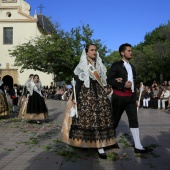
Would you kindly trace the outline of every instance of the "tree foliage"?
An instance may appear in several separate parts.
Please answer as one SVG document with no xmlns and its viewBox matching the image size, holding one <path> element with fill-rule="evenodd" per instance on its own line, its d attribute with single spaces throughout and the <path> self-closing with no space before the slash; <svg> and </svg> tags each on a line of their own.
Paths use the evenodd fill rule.
<svg viewBox="0 0 170 170">
<path fill-rule="evenodd" d="M 167 25 L 161 25 L 157 28 L 152 31 L 153 32 L 146 33 L 145 38 L 144 36 L 144 41 L 133 47 L 133 58 L 130 62 L 136 67 L 137 75 L 137 81 L 138 83 L 142 81 L 143 82 L 147 84 L 151 84 L 155 79 L 158 82 L 164 81 L 160 79 L 162 75 L 164 80 L 170 80 L 169 64 L 170 62 L 170 23 L 169 21 Z M 112 63 L 120 59 L 118 51 L 114 51 L 114 52 L 107 56 L 105 60 L 108 68 L 110 67 Z"/>
<path fill-rule="evenodd" d="M 94 43 L 98 47 L 101 57 L 105 57 L 108 51 L 106 46 L 102 44 L 100 39 L 93 39 L 93 29 L 92 31 L 89 25 L 83 26 L 81 27 L 72 28 L 70 32 L 66 32 L 58 27 L 55 33 L 51 35 L 43 35 L 27 42 L 21 45 L 16 46 L 10 53 L 10 57 L 15 57 L 15 66 L 21 67 L 21 73 L 26 69 L 32 69 L 37 70 L 48 73 L 53 73 L 55 76 L 56 81 L 66 80 L 64 81 L 70 80 L 73 75 L 73 71 L 78 63 L 83 49 L 87 43 Z"/>
<path fill-rule="evenodd" d="M 159 82 L 161 82 L 164 80 L 161 80 L 161 76 L 163 76 L 163 79 L 166 80 L 170 79 L 170 72 L 168 72 L 168 64 L 170 61 L 170 24 L 169 21 L 167 25 L 161 25 L 157 28 L 155 29 L 151 32 L 146 34 L 144 38 L 144 42 L 141 43 L 134 47 L 134 51 L 137 53 L 134 53 L 134 63 L 137 69 L 138 73 L 138 80 L 142 80 L 147 83 L 151 83 L 154 79 Z"/>
<path fill-rule="evenodd" d="M 93 37 L 94 31 L 90 28 L 90 24 L 80 26 L 71 29 L 70 32 L 66 32 L 57 26 L 55 33 L 51 35 L 47 35 L 35 38 L 21 45 L 16 46 L 10 53 L 11 57 L 15 57 L 15 66 L 19 66 L 21 68 L 21 72 L 27 69 L 32 69 L 37 70 L 48 73 L 53 73 L 55 76 L 55 80 L 57 81 L 66 80 L 64 81 L 70 80 L 73 75 L 73 71 L 79 61 L 82 51 L 85 46 L 85 44 L 92 43 L 96 45 L 105 65 L 109 69 L 113 62 L 120 60 L 120 56 L 118 51 L 114 51 L 111 53 L 106 46 L 102 43 L 100 39 L 94 39 Z M 133 58 L 131 62 L 135 65 L 137 73 L 137 81 L 139 82 L 150 83 L 154 80 L 158 81 L 162 81 L 160 78 L 162 75 L 164 80 L 170 80 L 169 64 L 170 62 L 170 22 L 165 25 L 161 25 L 145 35 L 143 43 L 141 42 L 133 48 Z"/>
</svg>

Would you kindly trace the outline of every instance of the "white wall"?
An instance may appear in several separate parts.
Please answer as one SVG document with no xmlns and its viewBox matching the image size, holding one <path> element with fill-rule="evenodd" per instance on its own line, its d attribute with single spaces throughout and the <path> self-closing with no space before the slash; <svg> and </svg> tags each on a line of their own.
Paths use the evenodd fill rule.
<svg viewBox="0 0 170 170">
<path fill-rule="evenodd" d="M 27 42 L 31 39 L 41 35 L 41 33 L 39 30 L 37 26 L 37 19 L 26 15 L 29 14 L 29 6 L 24 3 L 23 4 L 23 0 L 18 0 L 18 2 L 16 3 L 1 3 L 0 5 L 7 6 L 7 9 L 0 7 L 0 62 L 2 66 L 1 68 L 5 67 L 7 65 L 4 63 L 10 63 L 10 68 L 13 68 L 15 58 L 9 56 L 9 50 L 14 49 L 15 45 L 20 45 L 26 42 Z M 39 71 L 30 70 L 26 70 L 22 73 L 19 72 L 21 68 L 18 68 L 18 72 L 19 76 L 18 80 L 20 85 L 24 84 L 30 74 L 37 74 L 39 75 L 43 85 L 51 85 L 49 84 L 53 81 L 52 79 L 52 75 L 50 74 L 43 73 Z M 6 27 L 13 27 L 13 44 L 3 44 L 3 28 Z M 25 15 L 20 13 L 18 7 L 17 7 L 20 3 L 22 6 L 20 7 L 22 12 L 23 11 L 25 10 Z M 11 17 L 7 17 L 7 12 L 11 12 Z M 28 8 L 28 10 L 27 11 L 25 7 L 24 10 L 21 8 L 23 6 L 24 6 Z M 12 10 L 8 7 L 12 5 L 14 5 L 13 6 Z"/>
</svg>

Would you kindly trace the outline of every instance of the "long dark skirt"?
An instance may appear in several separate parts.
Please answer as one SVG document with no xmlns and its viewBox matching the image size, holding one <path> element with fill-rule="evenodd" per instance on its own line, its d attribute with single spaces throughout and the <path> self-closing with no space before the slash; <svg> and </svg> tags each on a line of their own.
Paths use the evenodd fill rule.
<svg viewBox="0 0 170 170">
<path fill-rule="evenodd" d="M 41 113 L 45 113 L 47 112 L 47 108 L 43 97 L 42 97 L 36 92 L 34 90 L 32 96 L 30 96 L 28 101 L 27 108 L 27 113 L 37 113 L 37 114 Z"/>
<path fill-rule="evenodd" d="M 30 98 L 28 99 L 25 97 L 22 104 L 19 114 L 19 117 L 23 118 L 21 119 L 32 120 L 43 120 L 48 119 L 48 112 L 45 102 L 44 98 L 40 96 L 37 92 L 33 91 L 33 92 L 32 96 L 28 97 Z"/>
<path fill-rule="evenodd" d="M 78 95 L 77 102 L 78 114 L 78 118 L 74 117 L 72 118 L 72 122 L 70 130 L 69 137 L 72 141 L 70 143 L 71 145 L 90 148 L 90 147 L 97 148 L 104 147 L 115 144 L 114 131 L 114 124 L 113 119 L 111 113 L 111 104 L 104 89 L 99 85 L 97 81 L 91 80 L 90 81 L 90 88 L 86 88 L 83 84 Z"/>
</svg>

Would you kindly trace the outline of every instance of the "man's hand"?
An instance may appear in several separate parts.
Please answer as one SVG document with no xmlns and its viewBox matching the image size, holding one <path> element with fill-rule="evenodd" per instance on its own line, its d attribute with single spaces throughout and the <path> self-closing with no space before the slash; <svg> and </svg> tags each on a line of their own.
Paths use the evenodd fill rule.
<svg viewBox="0 0 170 170">
<path fill-rule="evenodd" d="M 131 88 L 132 86 L 132 82 L 130 81 L 126 81 L 125 84 L 125 88 Z"/>
</svg>

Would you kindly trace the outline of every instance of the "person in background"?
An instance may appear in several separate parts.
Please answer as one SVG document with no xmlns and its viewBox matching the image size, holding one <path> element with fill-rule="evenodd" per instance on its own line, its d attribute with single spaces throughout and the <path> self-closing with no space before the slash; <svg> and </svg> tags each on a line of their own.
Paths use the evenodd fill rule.
<svg viewBox="0 0 170 170">
<path fill-rule="evenodd" d="M 158 99 L 158 109 L 161 109 L 162 107 L 162 111 L 163 110 L 167 109 L 165 107 L 165 102 L 169 100 L 168 99 L 170 95 L 170 91 L 164 86 L 162 93 L 160 97 L 160 99 Z"/>
<path fill-rule="evenodd" d="M 6 96 L 4 90 L 3 82 L 0 77 L 0 116 L 5 116 L 9 115 L 9 109 Z"/>
<path fill-rule="evenodd" d="M 161 94 L 161 90 L 160 90 L 159 86 L 155 86 L 157 87 L 152 87 L 152 93 L 151 102 L 151 106 L 153 109 L 157 109 L 158 107 L 158 99 L 159 99 Z"/>
<path fill-rule="evenodd" d="M 27 101 L 24 106 L 20 109 L 23 116 L 23 119 L 29 120 L 30 122 L 35 121 L 38 123 L 36 124 L 41 124 L 43 120 L 44 121 L 47 121 L 48 119 L 48 111 L 45 103 L 44 96 L 42 94 L 42 86 L 38 75 L 34 75 L 33 78 L 32 82 L 31 80 L 27 89 L 29 93 L 27 96 Z"/>
<path fill-rule="evenodd" d="M 28 79 L 25 83 L 22 89 L 20 99 L 19 97 L 18 107 L 19 111 L 20 109 L 25 101 L 25 100 L 27 97 L 27 96 L 29 93 L 27 89 L 29 88 L 30 83 L 32 80 L 34 75 L 32 74 L 30 74 Z M 19 113 L 19 118 L 21 116 Z"/>
<path fill-rule="evenodd" d="M 65 97 L 66 101 L 70 100 L 69 99 L 69 98 L 71 95 L 73 91 L 72 86 L 70 85 L 67 86 L 67 90 L 65 94 L 66 99 Z"/>
<path fill-rule="evenodd" d="M 147 108 L 146 109 L 149 107 L 149 103 L 151 99 L 151 93 L 152 95 L 150 88 L 151 87 L 146 86 L 145 89 L 146 90 L 147 90 L 144 96 L 143 103 L 143 108 Z"/>
<path fill-rule="evenodd" d="M 159 85 L 155 82 L 157 81 L 153 81 L 152 88 L 154 88 L 158 86 Z"/>
<path fill-rule="evenodd" d="M 168 87 L 170 87 L 170 81 L 168 81 Z"/>
<path fill-rule="evenodd" d="M 167 110 L 165 111 L 169 111 L 170 109 L 170 96 L 168 97 L 168 101 Z M 170 93 L 170 86 L 168 86 L 168 89 Z"/>
<path fill-rule="evenodd" d="M 165 87 L 167 90 L 168 85 L 168 82 L 166 81 L 164 81 L 162 85 L 164 89 Z"/>
<path fill-rule="evenodd" d="M 17 113 L 18 111 L 18 100 L 20 95 L 21 95 L 18 89 L 18 85 L 16 84 L 14 84 L 13 87 L 13 89 L 11 89 L 10 94 L 12 101 L 13 107 L 12 111 L 13 109 L 13 113 Z"/>
</svg>

